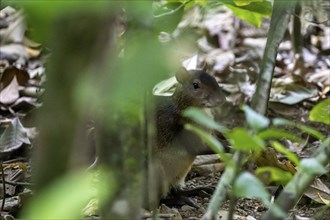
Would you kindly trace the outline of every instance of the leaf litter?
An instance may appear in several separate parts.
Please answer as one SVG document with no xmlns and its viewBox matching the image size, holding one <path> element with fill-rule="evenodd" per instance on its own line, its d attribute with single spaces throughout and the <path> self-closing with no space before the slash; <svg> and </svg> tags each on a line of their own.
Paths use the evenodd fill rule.
<svg viewBox="0 0 330 220">
<path fill-rule="evenodd" d="M 26 26 L 23 12 L 7 7 L 0 11 L 1 24 L 0 29 L 0 135 L 0 152 L 8 187 L 8 196 L 5 201 L 5 208 L 1 215 L 14 215 L 22 204 L 23 198 L 30 196 L 31 192 L 28 182 L 30 177 L 28 160 L 25 156 L 18 158 L 14 154 L 24 147 L 29 146 L 37 134 L 37 129 L 24 127 L 23 119 L 33 109 L 41 107 L 40 96 L 43 92 L 42 84 L 45 80 L 45 53 L 40 44 L 32 41 L 25 36 Z M 175 31 L 167 34 L 171 38 L 183 36 L 186 30 L 206 30 L 203 34 L 199 34 L 197 40 L 198 53 L 194 51 L 187 56 L 194 57 L 198 54 L 198 62 L 206 64 L 211 72 L 217 79 L 220 86 L 228 93 L 228 104 L 222 107 L 219 121 L 229 128 L 242 126 L 243 117 L 236 108 L 243 103 L 250 102 L 254 91 L 260 61 L 262 57 L 269 23 L 267 19 L 263 21 L 260 28 L 256 28 L 234 16 L 232 12 L 226 8 L 220 7 L 203 14 L 197 6 L 187 11 Z M 330 26 L 323 23 L 317 24 L 304 22 L 303 35 L 304 42 L 301 56 L 305 62 L 299 62 L 298 57 L 293 54 L 292 45 L 290 39 L 286 39 L 282 42 L 278 55 L 274 74 L 269 116 L 274 117 L 283 116 L 293 121 L 298 121 L 309 124 L 327 134 L 329 127 L 314 123 L 307 120 L 308 113 L 312 106 L 320 99 L 329 98 L 330 84 L 330 76 L 329 72 L 330 60 L 328 53 L 330 46 Z M 186 187 L 190 187 L 217 183 L 224 166 L 219 158 L 212 159 L 200 157 L 199 163 L 195 164 L 187 179 Z M 185 206 L 178 208 L 161 207 L 164 213 L 172 213 L 175 219 L 199 219 L 204 214 L 209 201 L 209 195 L 201 195 L 193 198 L 200 206 L 199 210 L 193 207 Z M 263 204 L 255 200 L 241 198 L 237 204 L 235 219 L 258 219 L 266 209 Z M 325 181 L 317 179 L 305 194 L 314 201 L 322 203 L 319 194 L 326 198 L 329 194 L 329 180 Z M 318 210 L 317 206 L 313 207 L 310 203 L 305 204 L 301 203 L 293 212 L 297 216 L 311 216 Z M 272 157 L 272 164 L 294 173 L 294 166 L 286 160 L 281 160 L 275 151 L 268 156 Z M 313 151 L 308 146 L 295 151 L 301 157 L 310 157 Z M 166 89 L 157 88 L 162 94 L 173 88 L 173 80 L 165 83 Z M 228 203 L 225 203 L 219 212 L 224 218 L 228 211 Z M 311 142 L 309 146 L 318 144 L 311 138 L 307 137 L 306 141 Z M 311 31 L 316 27 L 319 32 Z M 171 44 L 171 39 L 165 43 Z M 292 113 L 288 114 L 289 108 Z"/>
</svg>

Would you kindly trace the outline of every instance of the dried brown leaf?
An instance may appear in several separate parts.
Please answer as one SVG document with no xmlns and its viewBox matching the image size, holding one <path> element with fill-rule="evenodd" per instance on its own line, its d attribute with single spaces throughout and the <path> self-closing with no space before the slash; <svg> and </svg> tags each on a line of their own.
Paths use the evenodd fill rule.
<svg viewBox="0 0 330 220">
<path fill-rule="evenodd" d="M 321 200 L 320 196 L 325 199 L 328 200 L 330 200 L 330 190 L 318 177 L 309 187 L 305 192 L 304 195 L 319 203 L 325 203 Z"/>
<path fill-rule="evenodd" d="M 0 103 L 7 105 L 14 103 L 19 97 L 19 85 L 16 76 L 14 76 L 14 77 L 10 83 L 10 84 L 5 87 L 5 88 L 0 91 Z"/>
</svg>

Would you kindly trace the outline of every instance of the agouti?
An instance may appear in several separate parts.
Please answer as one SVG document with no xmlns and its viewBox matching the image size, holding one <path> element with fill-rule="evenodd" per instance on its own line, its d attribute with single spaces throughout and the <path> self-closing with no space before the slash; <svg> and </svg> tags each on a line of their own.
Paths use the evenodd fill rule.
<svg viewBox="0 0 330 220">
<path fill-rule="evenodd" d="M 225 101 L 225 97 L 214 77 L 201 70 L 192 70 L 188 71 L 182 68 L 176 73 L 176 78 L 178 82 L 175 92 L 171 97 L 161 97 L 156 106 L 156 117 L 157 139 L 156 146 L 153 147 L 152 152 L 153 188 L 156 192 L 158 198 L 165 198 L 171 189 L 180 190 L 184 184 L 184 180 L 191 167 L 193 162 L 197 155 L 203 154 L 211 152 L 210 148 L 194 133 L 188 130 L 184 129 L 184 123 L 189 121 L 182 116 L 182 112 L 189 107 L 195 107 L 203 110 L 215 107 Z"/>
</svg>

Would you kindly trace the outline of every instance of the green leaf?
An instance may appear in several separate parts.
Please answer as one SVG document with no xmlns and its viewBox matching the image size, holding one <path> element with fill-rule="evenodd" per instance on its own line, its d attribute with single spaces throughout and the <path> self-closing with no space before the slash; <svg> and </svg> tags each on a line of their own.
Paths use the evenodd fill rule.
<svg viewBox="0 0 330 220">
<path fill-rule="evenodd" d="M 49 37 L 50 27 L 52 27 L 52 24 L 57 18 L 66 13 L 72 13 L 72 10 L 78 10 L 83 11 L 90 10 L 96 10 L 100 13 L 109 13 L 109 9 L 113 9 L 109 6 L 115 4 L 110 1 L 95 1 L 92 3 L 88 0 L 80 0 L 78 5 L 76 1 L 30 1 L 10 0 L 6 0 L 4 4 L 16 4 L 24 9 L 24 10 L 28 15 L 28 20 L 31 25 L 35 25 L 35 27 L 30 29 L 36 29 L 30 33 L 36 36 L 32 37 L 39 42 L 43 42 Z"/>
<path fill-rule="evenodd" d="M 216 130 L 220 132 L 224 133 L 228 130 L 227 129 L 217 123 L 208 115 L 204 112 L 199 109 L 191 107 L 192 108 L 189 108 L 183 112 L 183 116 L 191 119 L 201 125 L 206 127 L 207 128 Z"/>
<path fill-rule="evenodd" d="M 330 124 L 330 99 L 327 99 L 319 103 L 315 106 L 313 108 L 310 112 L 310 116 L 309 117 L 311 121 L 320 122 L 324 123 L 328 125 Z"/>
<path fill-rule="evenodd" d="M 305 172 L 311 174 L 321 174 L 319 175 L 326 173 L 327 171 L 321 163 L 319 162 L 314 158 L 305 158 L 300 161 L 300 168 Z"/>
<path fill-rule="evenodd" d="M 261 14 L 253 12 L 250 11 L 245 9 L 239 8 L 229 4 L 226 4 L 226 8 L 227 7 L 232 10 L 234 14 L 243 20 L 248 22 L 253 25 L 257 27 L 260 27 L 261 25 L 263 16 Z"/>
<path fill-rule="evenodd" d="M 234 190 L 235 196 L 239 197 L 248 198 L 258 198 L 262 201 L 266 203 L 268 203 L 270 196 L 261 181 L 251 174 L 247 172 L 242 172 L 237 178 L 234 184 Z"/>
<path fill-rule="evenodd" d="M 259 130 L 268 127 L 270 120 L 266 117 L 254 111 L 253 109 L 246 105 L 245 105 L 241 108 L 244 110 L 247 122 L 250 127 L 256 130 Z"/>
<path fill-rule="evenodd" d="M 265 0 L 234 0 L 232 1 L 236 4 L 234 5 L 241 6 L 245 6 L 250 4 L 254 2 L 262 2 Z"/>
<path fill-rule="evenodd" d="M 297 142 L 303 142 L 303 140 L 301 138 L 294 134 L 290 132 L 276 128 L 268 128 L 268 129 L 261 131 L 258 134 L 259 137 L 264 140 L 273 139 L 288 139 Z"/>
<path fill-rule="evenodd" d="M 275 182 L 279 184 L 286 184 L 291 180 L 292 176 L 293 175 L 289 172 L 276 167 L 258 167 L 256 170 L 256 176 L 267 176 L 273 182 Z"/>
<path fill-rule="evenodd" d="M 185 125 L 185 129 L 190 130 L 196 133 L 215 153 L 219 154 L 222 160 L 227 164 L 231 163 L 231 158 L 227 156 L 224 152 L 224 148 L 223 146 L 215 137 L 194 125 L 188 123 L 188 124 Z"/>
<path fill-rule="evenodd" d="M 59 179 L 37 195 L 29 202 L 23 211 L 21 218 L 26 219 L 80 219 L 82 218 L 81 214 L 84 206 L 86 206 L 91 199 L 97 197 L 101 200 L 100 203 L 105 201 L 105 198 L 109 198 L 114 187 L 114 181 L 109 172 L 102 171 L 98 173 L 97 185 L 95 182 L 95 175 L 92 173 L 86 173 L 86 171 L 82 171 L 76 173 L 67 175 Z"/>
<path fill-rule="evenodd" d="M 283 154 L 291 161 L 297 166 L 301 165 L 300 164 L 299 158 L 297 157 L 298 156 L 286 148 L 281 144 L 279 142 L 273 141 L 275 142 L 271 142 L 271 145 L 279 152 Z"/>
<path fill-rule="evenodd" d="M 268 17 L 271 15 L 272 11 L 272 6 L 270 2 L 265 0 L 252 0 L 244 1 L 232 0 L 234 1 L 225 0 L 224 3 L 228 8 L 232 10 L 235 15 L 248 22 L 258 27 L 260 27 L 262 20 L 263 17 Z"/>
<path fill-rule="evenodd" d="M 300 123 L 295 123 L 285 119 L 280 118 L 277 118 L 273 119 L 273 125 L 278 126 L 288 126 L 295 127 L 305 132 L 318 139 L 322 141 L 326 139 L 325 138 L 324 135 L 320 132 L 312 128 Z"/>
<path fill-rule="evenodd" d="M 229 140 L 230 143 L 235 149 L 240 150 L 247 152 L 252 151 L 257 151 L 262 150 L 265 148 L 265 144 L 263 140 L 257 136 L 253 135 L 250 134 L 246 129 L 242 128 L 237 128 L 228 134 L 228 135 L 230 139 Z"/>
</svg>

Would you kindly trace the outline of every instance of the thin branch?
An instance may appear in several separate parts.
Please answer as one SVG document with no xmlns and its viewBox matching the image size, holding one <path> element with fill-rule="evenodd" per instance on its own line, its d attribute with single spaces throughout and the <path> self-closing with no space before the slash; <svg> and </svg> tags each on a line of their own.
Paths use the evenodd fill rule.
<svg viewBox="0 0 330 220">
<path fill-rule="evenodd" d="M 23 182 L 17 182 L 6 180 L 4 181 L 3 179 L 2 182 L 3 183 L 15 186 L 31 186 L 35 185 L 33 183 Z"/>
<path fill-rule="evenodd" d="M 3 166 L 2 161 L 0 161 L 1 171 L 2 178 L 3 194 L 3 198 L 1 206 L 1 211 L 5 210 L 4 209 L 6 196 L 6 190 L 5 179 Z"/>
</svg>

